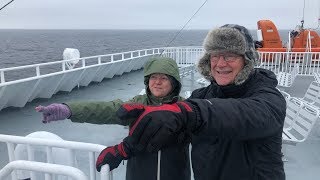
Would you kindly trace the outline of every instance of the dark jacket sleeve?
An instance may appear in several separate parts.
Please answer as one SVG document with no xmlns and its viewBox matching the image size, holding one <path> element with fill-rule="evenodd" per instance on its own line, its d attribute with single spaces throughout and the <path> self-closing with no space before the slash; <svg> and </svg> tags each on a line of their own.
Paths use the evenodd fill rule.
<svg viewBox="0 0 320 180">
<path fill-rule="evenodd" d="M 196 108 L 200 117 L 199 121 L 201 121 L 201 126 L 198 131 L 200 133 L 204 132 L 207 134 L 215 135 L 233 139 L 246 140 L 260 138 L 269 136 L 282 130 L 286 111 L 286 103 L 284 98 L 276 88 L 268 87 L 263 87 L 265 88 L 256 89 L 252 92 L 249 97 L 235 99 L 231 98 L 225 99 L 218 98 L 206 99 L 188 99 Z"/>
</svg>

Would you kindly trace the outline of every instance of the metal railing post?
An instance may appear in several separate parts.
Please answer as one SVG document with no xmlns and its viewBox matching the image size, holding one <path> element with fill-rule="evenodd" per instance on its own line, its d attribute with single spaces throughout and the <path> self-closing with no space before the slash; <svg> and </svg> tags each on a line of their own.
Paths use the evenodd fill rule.
<svg viewBox="0 0 320 180">
<path fill-rule="evenodd" d="M 1 79 L 1 83 L 5 83 L 4 71 L 0 71 Z"/>
</svg>

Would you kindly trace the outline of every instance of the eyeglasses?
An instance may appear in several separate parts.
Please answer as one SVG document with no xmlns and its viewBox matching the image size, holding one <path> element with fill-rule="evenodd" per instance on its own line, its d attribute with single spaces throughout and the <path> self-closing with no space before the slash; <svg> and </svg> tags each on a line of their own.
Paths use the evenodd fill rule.
<svg viewBox="0 0 320 180">
<path fill-rule="evenodd" d="M 210 59 L 210 60 L 214 62 L 218 62 L 219 61 L 222 56 L 223 58 L 223 60 L 227 62 L 233 62 L 241 58 L 242 56 L 235 54 L 211 54 Z"/>
<path fill-rule="evenodd" d="M 167 75 L 159 73 L 155 73 L 151 75 L 150 76 L 149 80 L 154 81 L 159 81 L 157 80 L 164 81 L 169 81 L 169 79 Z"/>
</svg>

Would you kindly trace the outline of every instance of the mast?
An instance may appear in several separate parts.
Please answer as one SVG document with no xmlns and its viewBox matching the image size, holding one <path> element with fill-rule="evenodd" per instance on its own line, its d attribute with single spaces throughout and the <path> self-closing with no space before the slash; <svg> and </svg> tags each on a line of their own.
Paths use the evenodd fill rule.
<svg viewBox="0 0 320 180">
<path fill-rule="evenodd" d="M 305 9 L 305 0 L 304 0 L 303 9 L 303 11 L 301 23 L 301 29 L 305 28 L 303 27 L 304 23 Z"/>
</svg>

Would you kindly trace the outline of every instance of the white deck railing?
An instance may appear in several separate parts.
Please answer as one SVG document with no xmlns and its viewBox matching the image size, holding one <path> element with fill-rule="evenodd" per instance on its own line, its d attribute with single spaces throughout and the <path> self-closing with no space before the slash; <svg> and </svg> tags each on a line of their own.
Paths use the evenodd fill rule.
<svg viewBox="0 0 320 180">
<path fill-rule="evenodd" d="M 4 180 L 6 178 L 12 173 L 16 170 L 27 170 L 33 172 L 42 172 L 46 173 L 45 178 L 45 180 L 49 180 L 53 179 L 51 174 L 63 175 L 71 178 L 77 180 L 88 180 L 87 176 L 81 171 L 79 169 L 69 166 L 53 164 L 32 161 L 16 160 L 18 161 L 13 161 L 9 163 L 3 168 L 0 171 L 0 179 Z M 14 179 L 16 178 L 11 178 Z"/>
<path fill-rule="evenodd" d="M 162 56 L 170 57 L 174 58 L 182 69 L 188 65 L 193 64 L 203 50 L 198 47 L 178 47 L 172 48 L 158 48 L 139 50 L 134 51 L 111 54 L 87 57 L 80 58 L 79 63 L 72 69 L 66 68 L 66 63 L 74 60 L 75 59 L 45 63 L 0 69 L 0 110 L 7 107 L 23 107 L 26 103 L 38 98 L 49 98 L 54 94 L 60 91 L 65 91 L 69 92 L 74 88 L 78 86 L 86 86 L 91 82 L 100 82 L 105 78 L 109 78 L 142 68 L 145 62 L 152 56 L 159 56 L 162 52 Z M 11 77 L 6 75 L 15 72 L 16 76 L 14 80 L 10 80 Z M 28 74 L 28 77 L 21 76 L 21 74 Z"/>
<path fill-rule="evenodd" d="M 91 82 L 100 82 L 105 78 L 110 78 L 128 72 L 142 68 L 144 64 L 150 57 L 159 55 L 174 58 L 182 70 L 189 65 L 195 64 L 203 53 L 202 47 L 195 46 L 193 47 L 177 47 L 157 48 L 140 50 L 118 53 L 80 58 L 78 64 L 72 69 L 67 68 L 66 63 L 75 59 L 45 63 L 16 67 L 0 69 L 0 110 L 7 107 L 23 107 L 26 103 L 38 98 L 49 98 L 54 94 L 60 91 L 65 91 L 70 92 L 73 88 L 81 86 L 86 86 Z M 260 52 L 260 58 L 257 66 L 270 70 L 277 74 L 281 72 L 290 73 L 299 65 L 299 70 L 298 75 L 312 76 L 316 73 L 320 73 L 320 52 Z"/>
<path fill-rule="evenodd" d="M 300 75 L 304 75 L 311 76 L 315 73 L 316 73 L 320 72 L 320 52 L 259 52 L 260 56 L 259 63 L 260 67 L 263 68 L 271 70 L 276 74 L 280 72 L 284 72 L 289 73 L 294 70 L 297 65 L 299 66 L 299 70 L 298 74 Z"/>
<path fill-rule="evenodd" d="M 35 172 L 45 172 L 45 180 L 51 180 L 52 174 L 65 175 L 78 178 L 82 180 L 85 177 L 91 180 L 97 180 L 96 176 L 95 163 L 97 155 L 106 147 L 102 145 L 96 144 L 87 143 L 71 141 L 60 140 L 44 139 L 37 138 L 16 136 L 0 134 L 0 142 L 6 143 L 8 152 L 8 156 L 9 162 L 4 168 L 0 170 L 0 179 L 2 179 L 11 173 L 11 180 L 17 180 L 17 175 L 15 170 L 29 170 L 31 179 L 36 180 L 37 178 Z M 81 158 L 89 160 L 85 163 L 89 165 L 89 174 L 85 175 L 88 170 L 79 170 L 76 164 L 76 154 L 79 154 L 80 151 L 88 154 L 87 158 Z M 64 157 L 68 164 L 66 165 L 53 165 L 54 156 L 53 151 L 55 151 L 55 148 L 66 150 L 71 153 L 59 155 Z M 27 160 L 22 160 L 17 159 L 15 151 L 15 147 L 20 144 L 27 146 Z M 36 149 L 39 149 L 39 147 L 46 148 L 46 162 L 39 163 L 35 162 L 35 155 Z M 110 177 L 109 171 L 107 166 L 104 166 L 100 174 L 102 180 Z M 67 169 L 77 174 L 73 175 L 67 172 Z M 61 171 L 64 167 L 66 170 Z"/>
</svg>

